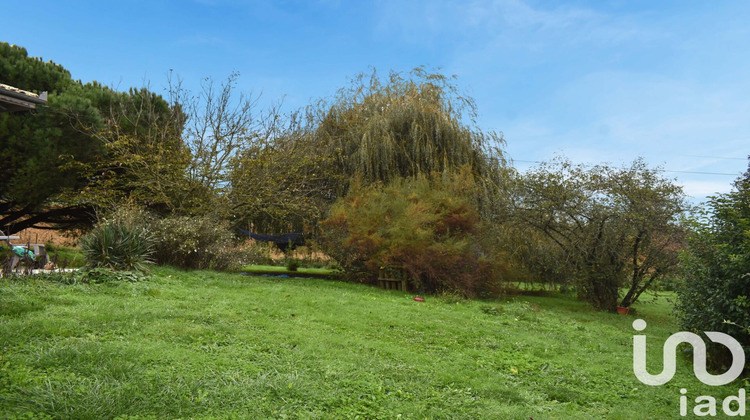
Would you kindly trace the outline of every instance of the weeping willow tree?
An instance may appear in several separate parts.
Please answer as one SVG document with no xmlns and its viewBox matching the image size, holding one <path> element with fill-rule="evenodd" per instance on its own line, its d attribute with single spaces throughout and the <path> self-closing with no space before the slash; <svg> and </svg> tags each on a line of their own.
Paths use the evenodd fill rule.
<svg viewBox="0 0 750 420">
<path fill-rule="evenodd" d="M 392 73 L 384 81 L 375 73 L 360 76 L 321 107 L 321 119 L 315 131 L 317 142 L 326 146 L 339 173 L 343 174 L 339 200 L 332 207 L 329 218 L 322 222 L 322 249 L 338 262 L 350 280 L 373 282 L 380 266 L 409 278 L 410 286 L 419 291 L 458 290 L 472 296 L 486 285 L 499 285 L 504 257 L 490 232 L 501 224 L 493 222 L 502 218 L 504 173 L 508 170 L 500 148 L 503 144 L 502 136 L 492 132 L 486 133 L 477 127 L 475 101 L 462 95 L 453 84 L 454 79 L 417 68 L 407 75 Z M 502 263 L 496 269 L 490 267 L 489 261 Z M 437 191 L 444 195 L 437 199 L 434 195 Z"/>
<path fill-rule="evenodd" d="M 476 126 L 476 107 L 473 99 L 462 95 L 453 84 L 454 77 L 429 73 L 420 67 L 415 69 L 406 77 L 399 73 L 391 73 L 385 82 L 374 71 L 369 75 L 362 74 L 355 78 L 351 86 L 340 90 L 332 100 L 320 104 L 321 119 L 316 131 L 317 143 L 326 145 L 344 180 L 356 177 L 366 184 L 378 182 L 386 184 L 397 178 L 423 176 L 445 173 L 464 166 L 470 167 L 477 178 L 488 185 L 497 185 L 506 165 L 500 148 L 504 143 L 502 135 L 494 132 L 485 133 Z M 344 195 L 349 185 L 345 183 L 339 192 Z"/>
<path fill-rule="evenodd" d="M 504 142 L 500 134 L 482 132 L 476 125 L 475 101 L 460 94 L 450 77 L 426 72 L 423 68 L 418 68 L 406 75 L 391 73 L 385 81 L 374 72 L 360 75 L 330 99 L 323 100 L 291 116 L 286 126 L 277 120 L 266 141 L 247 148 L 235 159 L 231 199 L 235 206 L 235 223 L 254 227 L 268 232 L 306 229 L 317 224 L 336 200 L 347 195 L 354 180 L 359 185 L 388 184 L 398 179 L 447 175 L 467 166 L 486 193 L 476 197 L 484 214 L 495 214 L 497 194 L 507 168 L 500 148 Z"/>
</svg>

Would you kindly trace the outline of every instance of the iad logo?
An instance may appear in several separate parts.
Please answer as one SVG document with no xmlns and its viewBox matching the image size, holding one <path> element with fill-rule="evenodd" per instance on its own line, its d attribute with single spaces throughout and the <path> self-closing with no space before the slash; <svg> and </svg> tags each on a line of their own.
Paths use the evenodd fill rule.
<svg viewBox="0 0 750 420">
<path fill-rule="evenodd" d="M 672 379 L 676 370 L 676 348 L 681 343 L 689 343 L 693 348 L 693 369 L 697 378 L 705 384 L 715 386 L 725 385 L 737 379 L 743 371 L 745 360 L 744 350 L 739 342 L 729 335 L 719 332 L 705 332 L 711 341 L 722 344 L 729 349 L 733 357 L 732 365 L 725 373 L 718 375 L 709 374 L 706 369 L 706 360 L 707 352 L 705 343 L 701 337 L 691 332 L 679 332 L 670 336 L 663 345 L 663 369 L 661 373 L 656 375 L 649 374 L 646 369 L 646 335 L 634 335 L 633 371 L 638 379 L 644 384 L 654 386 L 663 385 Z M 633 328 L 637 331 L 644 331 L 648 323 L 641 319 L 633 321 Z"/>
<path fill-rule="evenodd" d="M 717 376 L 706 372 L 706 345 L 702 338 L 696 334 L 688 332 L 680 332 L 672 335 L 664 342 L 663 353 L 663 367 L 662 372 L 656 375 L 649 374 L 646 369 L 646 335 L 634 335 L 633 371 L 638 379 L 644 384 L 654 386 L 663 385 L 672 379 L 676 370 L 676 354 L 677 346 L 681 343 L 689 343 L 693 348 L 693 369 L 696 377 L 705 384 L 713 386 L 725 385 L 737 379 L 743 370 L 745 359 L 744 351 L 740 343 L 730 336 L 719 332 L 704 332 L 711 341 L 724 345 L 729 349 L 733 357 L 731 368 L 724 373 Z M 725 415 L 732 417 L 737 416 L 744 416 L 746 412 L 746 398 L 745 389 L 740 389 L 737 396 L 730 395 L 722 401 L 721 408 Z M 697 396 L 693 412 L 698 417 L 717 415 L 717 403 L 716 398 L 709 396 Z M 684 387 L 680 392 L 680 415 L 685 417 L 688 413 L 688 404 L 687 391 Z M 633 322 L 633 328 L 637 331 L 644 331 L 647 325 L 643 319 L 638 319 Z"/>
</svg>

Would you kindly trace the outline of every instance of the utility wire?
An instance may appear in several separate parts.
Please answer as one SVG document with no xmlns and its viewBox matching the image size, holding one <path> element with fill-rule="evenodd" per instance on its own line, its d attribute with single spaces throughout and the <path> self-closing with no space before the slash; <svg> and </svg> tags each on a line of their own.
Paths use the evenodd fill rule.
<svg viewBox="0 0 750 420">
<path fill-rule="evenodd" d="M 663 172 L 678 173 L 696 174 L 709 175 L 717 175 L 732 176 L 736 176 L 741 175 L 741 172 L 733 173 L 726 173 L 710 172 L 694 171 L 690 171 L 668 170 L 663 170 Z"/>
<path fill-rule="evenodd" d="M 682 156 L 688 157 L 703 158 L 717 159 L 728 160 L 747 160 L 747 157 L 741 157 L 743 158 L 737 157 L 722 157 L 714 156 L 694 155 L 679 155 Z"/>
<path fill-rule="evenodd" d="M 731 176 L 735 176 L 741 175 L 741 172 L 731 173 L 710 172 L 698 171 L 689 171 L 673 170 L 663 169 L 662 172 L 675 173 L 697 174 L 702 175 L 708 175 Z M 542 161 L 520 160 L 515 159 L 511 159 L 512 162 L 531 163 L 539 164 L 543 163 Z M 587 164 L 582 165 L 590 167 L 595 165 Z M 729 159 L 736 159 L 734 158 L 726 158 Z"/>
</svg>

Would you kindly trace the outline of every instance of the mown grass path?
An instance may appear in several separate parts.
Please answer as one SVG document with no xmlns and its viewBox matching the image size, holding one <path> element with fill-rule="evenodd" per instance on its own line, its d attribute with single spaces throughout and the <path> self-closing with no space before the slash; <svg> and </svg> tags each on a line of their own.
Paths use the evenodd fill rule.
<svg viewBox="0 0 750 420">
<path fill-rule="evenodd" d="M 688 362 L 681 360 L 676 379 L 663 387 L 647 387 L 632 375 L 632 317 L 598 313 L 568 296 L 510 298 L 498 301 L 453 301 L 428 297 L 425 303 L 414 302 L 411 295 L 347 283 L 313 279 L 275 279 L 209 272 L 185 272 L 159 267 L 149 282 L 69 285 L 37 280 L 0 280 L 0 417 L 113 418 L 459 418 L 488 419 L 679 418 L 679 388 L 688 388 L 690 396 L 737 394 L 737 385 L 714 388 L 701 385 L 693 376 Z M 662 341 L 677 328 L 669 317 L 669 304 L 663 299 L 638 307 L 649 324 L 650 358 L 660 370 Z"/>
</svg>

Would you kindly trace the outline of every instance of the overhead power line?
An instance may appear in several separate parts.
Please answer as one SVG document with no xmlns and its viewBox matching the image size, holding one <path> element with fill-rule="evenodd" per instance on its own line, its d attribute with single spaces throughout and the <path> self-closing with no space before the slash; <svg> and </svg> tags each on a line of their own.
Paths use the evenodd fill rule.
<svg viewBox="0 0 750 420">
<path fill-rule="evenodd" d="M 740 172 L 732 173 L 707 172 L 697 171 L 689 171 L 669 170 L 663 170 L 663 172 L 680 173 L 694 174 L 709 175 L 716 175 L 733 176 L 737 176 L 741 174 Z"/>
<path fill-rule="evenodd" d="M 716 159 L 729 160 L 744 160 L 742 161 L 749 159 L 746 157 L 723 157 L 715 156 L 695 155 L 680 155 L 683 156 L 687 157 L 704 158 Z"/>
<path fill-rule="evenodd" d="M 696 171 L 671 170 L 667 169 L 662 169 L 662 172 L 675 173 L 695 174 L 702 175 L 734 176 L 735 177 L 741 175 L 741 172 L 730 173 L 718 172 Z M 522 160 L 516 159 L 512 159 L 513 162 L 530 163 L 540 164 L 544 162 L 541 161 Z M 590 167 L 596 165 L 587 164 L 582 165 Z"/>
</svg>

